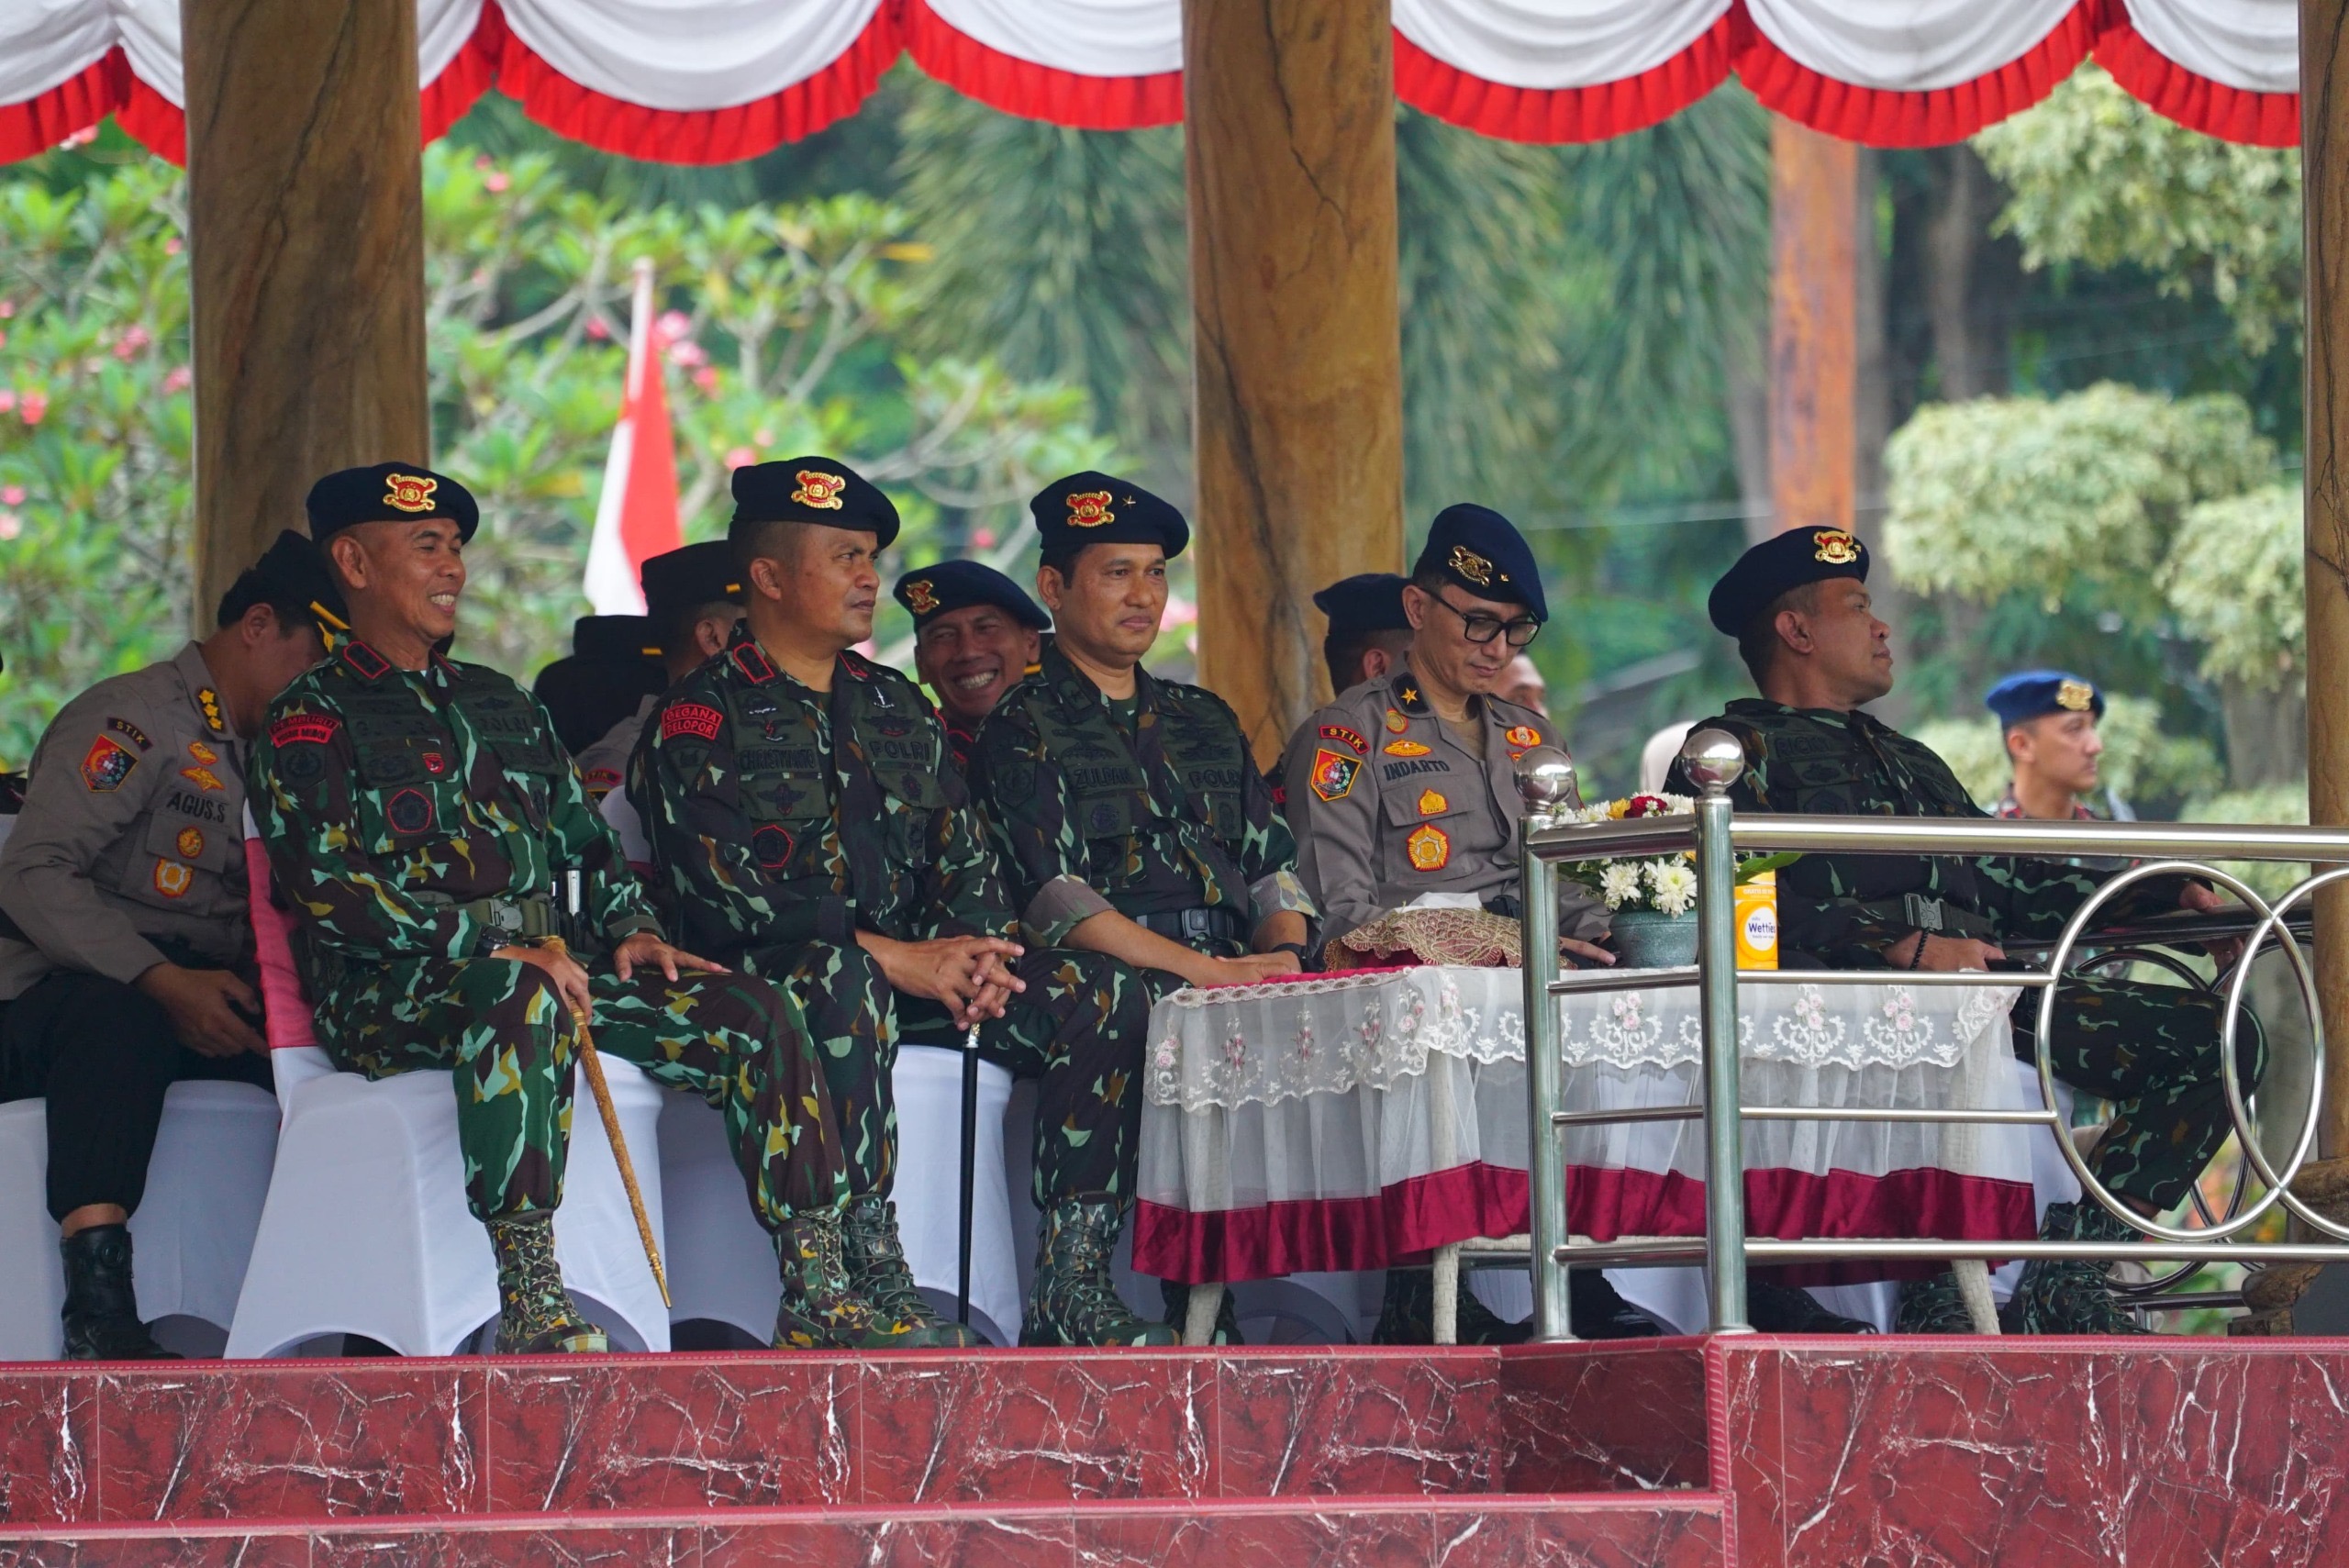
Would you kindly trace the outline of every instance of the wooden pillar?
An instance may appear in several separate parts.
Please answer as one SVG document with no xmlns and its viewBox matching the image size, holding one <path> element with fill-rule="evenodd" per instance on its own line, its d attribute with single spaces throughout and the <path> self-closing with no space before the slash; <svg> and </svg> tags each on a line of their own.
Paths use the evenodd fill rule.
<svg viewBox="0 0 2349 1568">
<path fill-rule="evenodd" d="M 1318 651 L 1324 627 L 1308 596 L 1340 576 L 1402 567 L 1402 429 L 1392 30 L 1385 0 L 1184 0 L 1186 151 L 1195 338 L 1200 677 L 1234 705 L 1261 758 L 1269 759 L 1328 686 Z"/>
<path fill-rule="evenodd" d="M 2303 0 L 2300 8 L 2300 77 L 2305 227 L 2305 538 L 2310 806 L 2312 824 L 2349 826 L 2349 388 L 2339 384 L 2349 373 L 2349 180 L 2332 154 L 2349 158 L 2349 26 L 2344 26 L 2345 0 Z M 2316 973 L 2327 1040 L 2321 1151 L 2331 1157 L 2349 1156 L 2349 889 L 2337 886 L 2317 895 Z"/>
<path fill-rule="evenodd" d="M 188 150 L 195 438 L 197 619 L 205 625 L 219 594 L 284 527 L 305 528 L 302 499 L 315 478 L 336 468 L 394 459 L 428 460 L 429 435 L 424 317 L 416 0 L 182 0 Z"/>
<path fill-rule="evenodd" d="M 1769 532 L 1812 527 L 1852 528 L 1854 520 L 1858 148 L 1781 117 L 1773 117 L 1772 290 L 1769 414 L 1773 515 Z"/>
</svg>

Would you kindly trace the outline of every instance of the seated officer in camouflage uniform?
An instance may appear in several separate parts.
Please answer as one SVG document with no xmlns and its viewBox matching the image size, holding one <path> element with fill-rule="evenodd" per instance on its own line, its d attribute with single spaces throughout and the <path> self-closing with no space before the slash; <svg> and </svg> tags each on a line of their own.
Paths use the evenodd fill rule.
<svg viewBox="0 0 2349 1568">
<path fill-rule="evenodd" d="M 435 649 L 453 633 L 477 506 L 458 483 L 413 464 L 389 463 L 333 473 L 312 488 L 307 509 L 351 605 L 351 640 L 280 696 L 250 760 L 251 799 L 281 894 L 297 915 L 296 955 L 324 1047 L 340 1068 L 379 1077 L 417 1069 L 452 1068 L 468 1201 L 493 1242 L 502 1304 L 495 1342 L 506 1352 L 603 1349 L 606 1339 L 568 1296 L 553 1257 L 551 1218 L 562 1198 L 578 1038 L 575 1015 L 586 1015 L 600 1050 L 722 1107 L 756 1216 L 776 1236 L 784 1264 L 776 1346 L 891 1346 L 910 1327 L 877 1314 L 846 1282 L 838 1219 L 846 1195 L 835 1123 L 796 1006 L 771 984 L 729 973 L 670 945 L 537 703 L 496 671 L 446 660 Z M 576 957 L 541 940 L 559 932 L 575 946 Z"/>
<path fill-rule="evenodd" d="M 980 726 L 1000 700 L 1033 668 L 1041 655 L 1041 634 L 1051 628 L 1050 617 L 1009 577 L 981 562 L 957 559 L 903 574 L 892 593 L 914 617 L 916 675 L 931 690 L 958 768 L 967 767 L 971 749 Z"/>
<path fill-rule="evenodd" d="M 1804 528 L 1753 546 L 1714 586 L 1709 610 L 1715 627 L 1734 638 L 1761 694 L 1698 726 L 1723 728 L 1742 743 L 1747 767 L 1730 795 L 1741 811 L 1983 817 L 1942 758 L 1859 710 L 1893 687 L 1887 628 L 1871 613 L 1865 546 L 1844 530 Z M 1997 944 L 2003 937 L 2051 939 L 2106 873 L 2086 867 L 2019 858 L 1809 854 L 1776 873 L 1780 941 L 1789 964 L 1877 971 L 2013 968 Z M 2221 1073 L 2221 998 L 2198 991 L 2098 976 L 2064 980 L 2050 1053 L 2057 1078 L 2115 1103 L 2117 1115 L 2087 1161 L 2100 1180 L 2143 1214 L 2176 1206 L 2232 1129 Z M 2104 1288 L 2104 1269 L 2091 1262 L 2031 1263 L 2007 1314 L 2023 1332 L 2137 1332 Z M 1950 1274 L 1903 1290 L 1900 1326 L 1913 1331 L 1964 1331 L 1966 1318 Z M 2090 1198 L 2049 1207 L 2042 1235 L 2049 1240 L 2129 1240 L 2137 1235 Z M 2106 908 L 2115 922 L 2166 906 L 2207 912 L 2222 903 L 2206 885 L 2164 878 Z M 2015 1055 L 2032 1061 L 2039 996 L 2029 991 L 2012 1011 Z M 2258 1083 L 2264 1054 L 2255 1024 L 2241 1032 L 2240 1068 L 2246 1095 Z M 1693 794 L 1683 765 L 1675 763 L 1667 788 Z"/>
<path fill-rule="evenodd" d="M 1300 968 L 1313 907 L 1294 873 L 1294 843 L 1230 707 L 1206 689 L 1152 677 L 1140 664 L 1158 633 L 1167 596 L 1165 563 L 1187 545 L 1188 527 L 1175 507 L 1130 482 L 1089 471 L 1063 478 L 1030 500 L 1043 550 L 1037 584 L 1058 629 L 1044 643 L 1038 670 L 1004 699 L 981 730 L 970 774 L 1029 940 L 1111 955 L 1140 972 L 1152 999 L 1186 985 L 1247 983 Z M 1103 1201 L 1047 1215 L 1042 1249 L 1102 1280 L 1122 1222 L 1120 1205 Z M 1119 1133 L 1130 1150 L 1139 1128 L 1138 1086 Z"/>
<path fill-rule="evenodd" d="M 1286 749 L 1286 808 L 1297 838 L 1299 875 L 1322 914 L 1324 937 L 1338 936 L 1430 893 L 1464 895 L 1513 919 L 1519 915 L 1520 799 L 1514 778 L 1515 760 L 1535 745 L 1564 745 L 1547 718 L 1492 695 L 1517 650 L 1529 644 L 1546 620 L 1546 600 L 1531 550 L 1508 519 L 1480 506 L 1455 505 L 1437 516 L 1409 580 L 1396 579 L 1395 603 L 1410 630 L 1406 650 L 1386 673 L 1351 684 L 1300 726 Z M 1429 1269 L 1390 1268 L 1376 1343 L 1433 1343 L 1433 1291 Z M 1599 1273 L 1575 1271 L 1576 1332 L 1589 1338 L 1650 1334 L 1654 1329 L 1616 1299 Z M 1561 947 L 1594 962 L 1608 963 L 1606 909 L 1586 891 L 1570 883 L 1561 889 Z M 1459 1332 L 1463 1343 L 1521 1341 L 1530 1326 L 1501 1322 L 1472 1296 L 1462 1296 Z"/>
<path fill-rule="evenodd" d="M 1130 1184 L 1148 998 L 1125 967 L 1098 955 L 1019 947 L 1010 904 L 938 721 L 912 681 L 851 651 L 869 636 L 880 584 L 874 558 L 896 538 L 899 519 L 888 498 L 837 460 L 813 456 L 736 470 L 733 539 L 748 598 L 748 617 L 729 650 L 667 694 L 633 761 L 629 790 L 645 815 L 665 896 L 678 905 L 690 940 L 785 986 L 805 1006 L 842 1125 L 853 1195 L 848 1220 L 851 1264 L 861 1288 L 921 1322 L 919 1343 L 969 1344 L 969 1331 L 933 1315 L 914 1285 L 898 1244 L 891 1191 L 896 1155 L 890 1080 L 899 1037 L 918 1022 L 950 1044 L 976 1026 L 983 1053 L 1040 1081 L 1036 1162 L 1037 1201 L 1053 1210 L 1109 1203 Z M 1040 1268 L 1022 1340 L 1032 1344 L 1161 1343 L 1165 1334 L 1122 1310 L 1112 1295 L 1048 1257 Z"/>
<path fill-rule="evenodd" d="M 725 649 L 742 616 L 741 593 L 731 546 L 720 539 L 686 546 L 646 559 L 640 571 L 650 635 L 644 651 L 662 662 L 662 688 L 678 682 Z M 629 760 L 661 695 L 657 688 L 592 743 L 577 752 L 577 764 L 591 798 L 597 800 L 624 785 Z"/>
<path fill-rule="evenodd" d="M 139 1207 L 168 1087 L 176 1081 L 234 1080 L 271 1087 L 244 876 L 242 751 L 279 690 L 324 655 L 317 616 L 339 616 L 342 606 L 311 542 L 288 531 L 222 597 L 214 633 L 162 662 L 102 682 L 64 706 L 35 750 L 28 793 L 0 863 L 0 1100 L 46 1097 L 49 1208 L 60 1224 L 65 1280 L 63 1353 L 70 1359 L 122 1360 L 165 1357 L 136 1314 L 128 1218 Z"/>
</svg>

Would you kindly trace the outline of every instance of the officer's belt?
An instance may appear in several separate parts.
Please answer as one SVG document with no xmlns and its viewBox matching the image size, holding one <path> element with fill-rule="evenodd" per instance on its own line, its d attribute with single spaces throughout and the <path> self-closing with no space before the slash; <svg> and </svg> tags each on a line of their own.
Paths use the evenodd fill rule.
<svg viewBox="0 0 2349 1568">
<path fill-rule="evenodd" d="M 1989 940 L 1996 937 L 1996 927 L 1988 918 L 1943 899 L 1912 892 L 1898 897 L 1858 902 L 1859 912 L 1887 923 L 1903 924 L 1932 935 Z"/>
<path fill-rule="evenodd" d="M 455 909 L 482 924 L 518 940 L 535 940 L 556 934 L 553 906 L 548 898 L 496 895 L 459 903 L 442 894 L 422 891 L 411 895 L 417 902 L 430 907 Z"/>
<path fill-rule="evenodd" d="M 1245 944 L 1249 935 L 1249 924 L 1230 907 L 1218 906 L 1150 913 L 1130 917 L 1138 923 L 1152 932 L 1189 946 L 1210 940 L 1228 940 Z"/>
</svg>

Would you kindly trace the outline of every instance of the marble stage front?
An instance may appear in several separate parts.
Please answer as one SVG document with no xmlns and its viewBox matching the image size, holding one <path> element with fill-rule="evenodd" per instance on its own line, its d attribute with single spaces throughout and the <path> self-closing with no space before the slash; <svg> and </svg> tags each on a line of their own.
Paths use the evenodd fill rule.
<svg viewBox="0 0 2349 1568">
<path fill-rule="evenodd" d="M 639 1563 L 1131 1565 L 1681 1565 L 2321 1563 L 2340 1561 L 2338 1504 L 2349 1482 L 2349 1340 L 2022 1340 L 1755 1337 L 1497 1351 L 1267 1350 L 821 1357 L 754 1353 L 515 1361 L 299 1361 L 124 1367 L 0 1365 L 0 1564 Z"/>
</svg>

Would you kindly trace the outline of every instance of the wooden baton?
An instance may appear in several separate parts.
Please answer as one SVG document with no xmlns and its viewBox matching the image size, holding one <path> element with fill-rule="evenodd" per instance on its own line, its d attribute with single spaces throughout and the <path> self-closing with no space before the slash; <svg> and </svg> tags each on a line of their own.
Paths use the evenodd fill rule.
<svg viewBox="0 0 2349 1568">
<path fill-rule="evenodd" d="M 578 1029 L 581 1063 L 606 1130 L 645 1254 L 665 1307 L 673 1306 L 660 1250 L 652 1230 L 627 1144 L 593 1039 L 590 1019 L 584 1007 L 568 1006 Z M 546 950 L 568 956 L 567 944 L 559 937 L 548 937 L 538 944 Z"/>
</svg>

